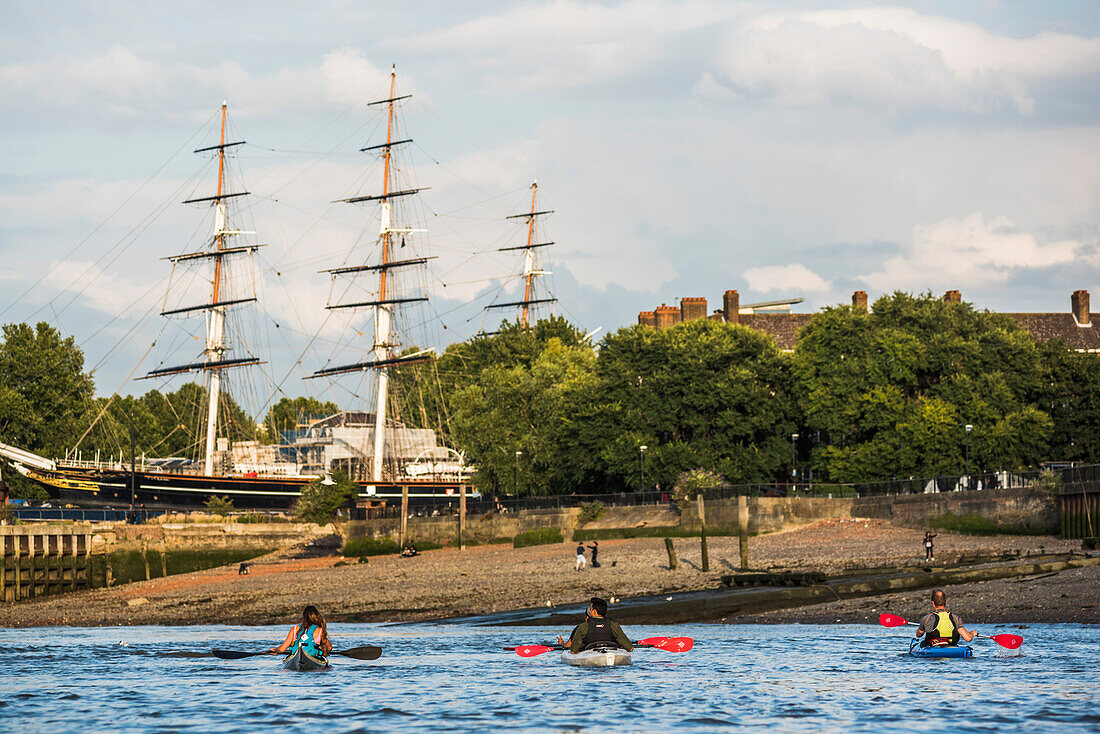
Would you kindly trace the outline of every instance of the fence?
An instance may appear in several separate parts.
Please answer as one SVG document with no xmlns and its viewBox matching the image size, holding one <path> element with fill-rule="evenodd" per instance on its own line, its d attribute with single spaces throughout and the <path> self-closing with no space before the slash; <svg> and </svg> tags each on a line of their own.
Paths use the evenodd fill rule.
<svg viewBox="0 0 1100 734">
<path fill-rule="evenodd" d="M 15 601 L 84 588 L 89 588 L 96 584 L 92 574 L 91 534 L 69 533 L 62 530 L 52 529 L 36 532 L 26 532 L 18 527 L 0 528 L 0 601 Z"/>
</svg>

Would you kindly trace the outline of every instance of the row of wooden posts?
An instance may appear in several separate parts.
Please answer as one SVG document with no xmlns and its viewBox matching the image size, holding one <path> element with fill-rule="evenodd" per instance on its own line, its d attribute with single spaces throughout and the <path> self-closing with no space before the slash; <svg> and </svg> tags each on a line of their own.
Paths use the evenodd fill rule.
<svg viewBox="0 0 1100 734">
<path fill-rule="evenodd" d="M 747 496 L 741 495 L 738 499 L 738 529 L 740 560 L 740 570 L 748 570 L 748 526 L 749 518 Z M 701 561 L 700 568 L 701 572 L 709 572 L 710 568 L 706 532 L 706 522 L 704 497 L 700 493 L 697 497 L 697 504 L 700 526 Z M 666 536 L 665 544 L 668 555 L 670 570 L 678 569 L 678 559 L 676 555 L 672 538 Z"/>
<path fill-rule="evenodd" d="M 459 486 L 458 533 L 459 546 L 460 550 L 465 550 L 467 512 L 466 507 L 467 486 L 463 484 Z M 400 523 L 400 546 L 404 547 L 408 539 L 407 529 L 409 510 L 409 488 L 406 483 L 402 488 L 402 493 Z"/>
<path fill-rule="evenodd" d="M 0 536 L 0 602 L 11 602 L 82 589 L 115 585 L 115 579 L 111 567 L 109 549 L 101 554 L 92 554 L 92 533 L 76 533 L 61 529 L 42 529 L 24 533 L 20 527 L 2 528 Z M 152 577 L 147 543 L 143 542 L 140 549 L 146 581 Z M 162 542 L 160 556 L 161 576 L 167 576 L 165 547 Z"/>
</svg>

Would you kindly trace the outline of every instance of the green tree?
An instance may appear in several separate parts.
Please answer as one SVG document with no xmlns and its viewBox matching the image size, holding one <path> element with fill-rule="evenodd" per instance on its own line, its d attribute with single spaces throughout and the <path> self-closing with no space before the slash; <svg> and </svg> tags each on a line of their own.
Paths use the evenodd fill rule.
<svg viewBox="0 0 1100 734">
<path fill-rule="evenodd" d="M 322 401 L 316 398 L 303 396 L 294 398 L 282 398 L 271 407 L 266 416 L 263 423 L 265 438 L 271 442 L 277 442 L 279 438 L 279 432 L 285 430 L 293 430 L 313 417 L 328 416 L 336 413 L 340 410 L 335 403 L 328 401 Z"/>
<path fill-rule="evenodd" d="M 962 473 L 966 468 L 967 425 L 973 425 L 969 438 L 970 470 L 1019 468 L 1037 463 L 1044 455 L 1052 430 L 1051 418 L 1036 405 L 1044 384 L 1043 361 L 1038 343 L 1010 317 L 975 310 L 968 304 L 952 304 L 927 294 L 917 297 L 901 292 L 876 300 L 871 314 L 842 306 L 824 309 L 802 330 L 794 355 L 794 371 L 805 427 L 820 440 L 813 453 L 813 466 L 834 481 L 862 481 L 900 476 L 926 476 Z"/>
<path fill-rule="evenodd" d="M 1100 365 L 1096 354 L 1075 353 L 1060 340 L 1044 345 L 1043 355 L 1046 371 L 1045 385 L 1041 393 L 1040 407 L 1049 414 L 1053 422 L 1050 458 L 1055 460 L 1100 463 Z"/>
<path fill-rule="evenodd" d="M 294 506 L 293 513 L 297 519 L 322 525 L 332 521 L 337 515 L 337 511 L 350 505 L 357 496 L 358 489 L 356 483 L 350 480 L 345 472 L 332 472 L 333 484 L 326 484 L 320 479 L 305 486 Z"/>
</svg>

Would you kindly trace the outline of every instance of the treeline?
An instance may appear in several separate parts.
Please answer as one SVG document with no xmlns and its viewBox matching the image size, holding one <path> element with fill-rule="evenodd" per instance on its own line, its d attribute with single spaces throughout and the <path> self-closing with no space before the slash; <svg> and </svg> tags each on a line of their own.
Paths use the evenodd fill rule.
<svg viewBox="0 0 1100 734">
<path fill-rule="evenodd" d="M 848 482 L 1035 467 L 1043 460 L 1100 461 L 1100 366 L 1097 355 L 1072 353 L 1064 344 L 1038 342 L 1010 318 L 932 297 L 897 293 L 878 299 L 870 313 L 842 306 L 823 309 L 804 329 L 793 353 L 782 353 L 770 337 L 744 327 L 697 319 L 663 331 L 638 326 L 623 328 L 594 345 L 585 341 L 582 332 L 561 319 L 544 320 L 527 330 L 506 323 L 497 334 L 453 345 L 432 362 L 402 369 L 396 377 L 409 421 L 446 411 L 450 419 L 439 427 L 478 469 L 476 483 L 487 492 L 533 494 L 634 490 L 643 486 L 671 487 L 681 472 L 698 467 L 716 470 L 732 483 L 790 481 L 793 469 L 818 481 Z"/>
<path fill-rule="evenodd" d="M 594 344 L 563 318 L 550 318 L 525 329 L 506 323 L 497 334 L 450 345 L 437 359 L 393 370 L 391 386 L 397 414 L 411 426 L 435 429 L 478 470 L 475 481 L 482 491 L 503 494 L 597 493 L 671 486 L 682 472 L 697 468 L 715 470 L 731 483 L 789 481 L 796 466 L 800 480 L 847 482 L 1034 467 L 1046 460 L 1100 462 L 1100 357 L 1036 341 L 1011 318 L 931 297 L 896 293 L 879 299 L 869 313 L 842 306 L 823 309 L 803 330 L 793 353 L 782 353 L 770 337 L 744 327 L 697 319 L 662 331 L 637 326 L 623 328 Z M 97 399 L 79 348 L 48 325 L 5 325 L 0 350 L 0 440 L 51 457 L 62 457 L 79 442 L 83 456 L 128 454 L 131 419 L 138 455 L 198 457 L 206 391 L 192 382 L 173 392 Z M 305 416 L 335 413 L 337 405 L 306 397 L 280 400 L 258 423 L 225 394 L 219 435 L 271 443 Z"/>
</svg>

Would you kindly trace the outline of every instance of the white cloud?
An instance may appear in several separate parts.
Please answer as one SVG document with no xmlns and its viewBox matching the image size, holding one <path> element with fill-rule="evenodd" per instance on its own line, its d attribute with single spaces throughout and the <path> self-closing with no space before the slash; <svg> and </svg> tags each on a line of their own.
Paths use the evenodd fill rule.
<svg viewBox="0 0 1100 734">
<path fill-rule="evenodd" d="M 763 15 L 730 29 L 718 66 L 727 81 L 739 89 L 794 106 L 841 104 L 878 105 L 893 109 L 929 107 L 974 112 L 1011 108 L 1026 115 L 1032 112 L 1036 85 L 1052 80 L 1100 75 L 1100 40 L 1047 32 L 1020 39 L 988 31 L 974 24 L 900 8 L 867 8 L 863 9 Z"/>
<path fill-rule="evenodd" d="M 545 4 L 519 6 L 497 15 L 481 17 L 449 28 L 431 31 L 383 45 L 435 54 L 451 52 L 461 54 L 464 61 L 483 71 L 490 87 L 500 91 L 581 87 L 626 76 L 661 57 L 667 41 L 677 34 L 716 23 L 741 12 L 739 3 L 690 0 L 675 3 L 669 0 L 629 0 L 610 6 L 567 0 L 553 0 Z"/>
<path fill-rule="evenodd" d="M 1018 230 L 1008 218 L 998 217 L 986 222 L 981 213 L 973 213 L 961 219 L 948 218 L 931 225 L 914 227 L 912 244 L 905 253 L 888 258 L 880 271 L 857 277 L 861 281 L 879 290 L 910 289 L 918 290 L 944 286 L 959 286 L 968 282 L 984 284 L 1004 281 L 1017 271 L 1072 263 L 1081 253 L 1082 245 L 1078 242 L 1069 240 L 1040 244 L 1034 235 Z"/>
<path fill-rule="evenodd" d="M 821 293 L 830 291 L 830 285 L 817 274 L 802 264 L 793 263 L 782 266 L 769 266 L 750 268 L 744 272 L 743 276 L 752 290 L 760 292 L 779 291 Z"/>
<path fill-rule="evenodd" d="M 158 278 L 154 281 L 139 282 L 118 274 L 106 271 L 95 262 L 70 260 L 52 262 L 42 284 L 81 299 L 94 309 L 113 316 L 126 314 L 138 318 L 158 305 L 163 294 L 164 281 Z"/>
<path fill-rule="evenodd" d="M 0 281 L 9 280 L 21 280 L 25 277 L 23 273 L 17 271 L 4 269 L 0 269 Z"/>
<path fill-rule="evenodd" d="M 339 48 L 326 53 L 317 66 L 300 68 L 273 68 L 260 75 L 233 61 L 207 66 L 185 63 L 161 63 L 144 58 L 127 48 L 117 45 L 102 53 L 86 57 L 55 56 L 45 61 L 0 65 L 0 109 L 68 110 L 74 109 L 111 118 L 141 118 L 155 113 L 171 117 L 188 115 L 198 108 L 205 114 L 217 100 L 228 99 L 235 116 L 260 116 L 288 110 L 340 109 L 388 91 L 389 72 L 369 61 L 359 49 Z M 401 94 L 413 93 L 416 85 L 406 76 L 399 79 Z"/>
</svg>

